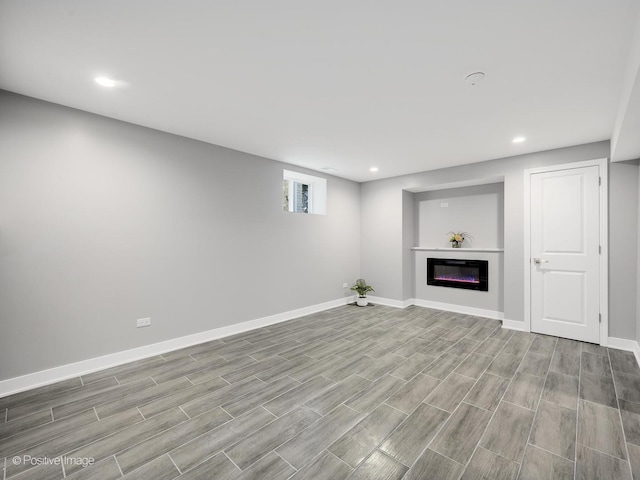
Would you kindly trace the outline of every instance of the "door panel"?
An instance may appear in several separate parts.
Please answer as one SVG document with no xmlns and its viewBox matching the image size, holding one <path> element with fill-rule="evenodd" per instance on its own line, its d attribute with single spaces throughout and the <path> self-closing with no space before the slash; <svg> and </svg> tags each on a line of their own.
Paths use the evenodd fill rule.
<svg viewBox="0 0 640 480">
<path fill-rule="evenodd" d="M 585 341 L 599 343 L 599 166 L 579 168 L 532 174 L 530 178 L 531 184 L 531 299 L 531 325 L 532 331 Z"/>
</svg>

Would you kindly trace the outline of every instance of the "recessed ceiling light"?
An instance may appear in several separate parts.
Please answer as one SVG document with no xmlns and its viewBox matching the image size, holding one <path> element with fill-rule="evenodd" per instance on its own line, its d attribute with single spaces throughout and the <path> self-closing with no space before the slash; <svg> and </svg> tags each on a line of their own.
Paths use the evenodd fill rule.
<svg viewBox="0 0 640 480">
<path fill-rule="evenodd" d="M 465 82 L 469 85 L 476 85 L 482 81 L 486 76 L 487 75 L 483 72 L 475 72 L 471 73 L 465 77 Z"/>
<path fill-rule="evenodd" d="M 324 167 L 323 167 L 320 169 L 329 172 L 334 172 L 338 170 L 332 167 L 326 166 Z"/>
<path fill-rule="evenodd" d="M 379 170 L 378 167 L 371 167 L 370 170 L 372 172 L 377 172 Z"/>
<path fill-rule="evenodd" d="M 517 136 L 519 137 L 515 137 L 512 141 L 514 143 L 521 143 L 525 141 L 526 139 L 526 138 L 522 136 Z"/>
<path fill-rule="evenodd" d="M 95 78 L 95 82 L 100 85 L 106 87 L 112 88 L 117 86 L 119 82 L 115 80 L 109 78 L 107 77 L 101 76 Z"/>
</svg>

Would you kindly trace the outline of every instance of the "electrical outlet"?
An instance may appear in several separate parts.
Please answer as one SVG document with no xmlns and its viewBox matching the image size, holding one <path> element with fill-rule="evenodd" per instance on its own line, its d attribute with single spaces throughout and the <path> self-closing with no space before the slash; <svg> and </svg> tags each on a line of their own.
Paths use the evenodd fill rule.
<svg viewBox="0 0 640 480">
<path fill-rule="evenodd" d="M 348 283 L 343 283 L 343 288 L 348 288 Z"/>
<path fill-rule="evenodd" d="M 448 202 L 441 202 L 440 207 L 443 208 L 447 208 L 449 206 Z"/>
<path fill-rule="evenodd" d="M 144 318 L 140 319 L 137 320 L 137 328 L 146 327 L 151 325 L 151 319 L 149 316 L 148 318 Z"/>
</svg>

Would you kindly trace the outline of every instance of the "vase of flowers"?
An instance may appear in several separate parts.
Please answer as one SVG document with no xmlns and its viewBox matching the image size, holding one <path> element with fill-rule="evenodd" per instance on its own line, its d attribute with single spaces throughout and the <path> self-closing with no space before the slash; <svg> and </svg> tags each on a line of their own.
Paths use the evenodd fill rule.
<svg viewBox="0 0 640 480">
<path fill-rule="evenodd" d="M 450 237 L 449 240 L 451 244 L 452 248 L 461 248 L 463 243 L 465 239 L 465 237 L 470 237 L 470 235 L 466 232 L 449 232 Z"/>
</svg>

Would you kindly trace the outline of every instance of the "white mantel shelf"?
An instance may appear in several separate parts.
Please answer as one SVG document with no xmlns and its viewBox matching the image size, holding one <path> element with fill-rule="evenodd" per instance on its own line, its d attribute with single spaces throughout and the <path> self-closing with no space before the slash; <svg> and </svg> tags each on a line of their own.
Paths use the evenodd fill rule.
<svg viewBox="0 0 640 480">
<path fill-rule="evenodd" d="M 459 252 L 463 251 L 482 252 L 504 252 L 504 248 L 477 248 L 469 247 L 471 248 L 464 247 L 460 248 L 444 247 L 412 247 L 411 250 L 418 251 L 438 251 Z"/>
</svg>

